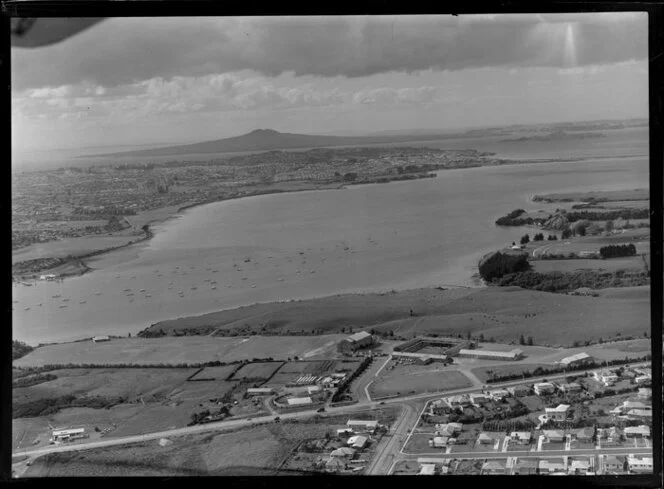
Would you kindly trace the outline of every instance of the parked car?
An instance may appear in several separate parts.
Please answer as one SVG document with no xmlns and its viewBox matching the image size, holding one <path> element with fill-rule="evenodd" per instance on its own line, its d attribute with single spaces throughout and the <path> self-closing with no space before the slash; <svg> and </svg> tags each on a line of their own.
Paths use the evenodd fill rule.
<svg viewBox="0 0 664 489">
<path fill-rule="evenodd" d="M 278 416 L 274 418 L 274 422 L 278 423 L 279 421 L 280 423 L 280 417 Z"/>
<path fill-rule="evenodd" d="M 326 408 L 322 407 L 318 409 L 317 412 L 325 412 L 325 409 Z"/>
</svg>

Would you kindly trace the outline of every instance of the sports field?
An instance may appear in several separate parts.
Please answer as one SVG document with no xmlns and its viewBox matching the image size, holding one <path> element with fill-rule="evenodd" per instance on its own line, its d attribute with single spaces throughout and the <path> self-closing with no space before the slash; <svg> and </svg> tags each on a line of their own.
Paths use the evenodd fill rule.
<svg viewBox="0 0 664 489">
<path fill-rule="evenodd" d="M 370 385 L 369 391 L 373 399 L 394 395 L 406 395 L 457 389 L 472 386 L 471 382 L 463 373 L 453 370 L 423 370 L 419 367 L 404 366 L 389 370 L 384 369 L 377 380 Z"/>
</svg>

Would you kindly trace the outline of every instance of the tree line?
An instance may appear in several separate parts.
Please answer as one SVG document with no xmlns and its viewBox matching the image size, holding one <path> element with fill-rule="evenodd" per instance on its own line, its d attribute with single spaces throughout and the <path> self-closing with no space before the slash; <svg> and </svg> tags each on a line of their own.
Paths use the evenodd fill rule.
<svg viewBox="0 0 664 489">
<path fill-rule="evenodd" d="M 605 259 L 610 258 L 636 256 L 636 248 L 633 243 L 627 245 L 610 245 L 602 247 L 599 250 L 601 257 Z"/>
</svg>

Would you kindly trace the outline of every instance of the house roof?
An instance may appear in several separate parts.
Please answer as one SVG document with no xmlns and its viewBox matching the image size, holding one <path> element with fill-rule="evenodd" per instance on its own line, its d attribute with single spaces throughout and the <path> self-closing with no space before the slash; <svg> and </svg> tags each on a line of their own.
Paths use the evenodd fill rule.
<svg viewBox="0 0 664 489">
<path fill-rule="evenodd" d="M 419 475 L 433 475 L 435 472 L 435 464 L 434 464 L 424 463 L 426 464 L 421 464 L 420 469 Z"/>
<path fill-rule="evenodd" d="M 483 441 L 493 441 L 493 438 L 487 434 L 485 433 L 480 433 L 479 437 L 478 435 L 478 440 Z"/>
<path fill-rule="evenodd" d="M 570 406 L 570 405 L 561 404 L 554 408 L 545 408 L 545 411 L 548 412 L 565 412 L 569 410 Z"/>
<path fill-rule="evenodd" d="M 556 430 L 544 430 L 543 433 L 546 437 L 551 438 L 556 437 L 560 437 L 560 438 L 564 437 L 564 433 L 562 431 Z"/>
<path fill-rule="evenodd" d="M 335 457 L 331 457 L 325 463 L 326 467 L 331 468 L 345 468 L 345 463 L 339 459 Z"/>
<path fill-rule="evenodd" d="M 505 462 L 495 461 L 488 461 L 483 464 L 482 469 L 483 470 L 503 470 L 507 467 Z"/>
<path fill-rule="evenodd" d="M 526 431 L 522 431 L 520 432 L 512 432 L 510 436 L 514 437 L 523 438 L 531 438 L 532 436 L 531 432 Z"/>
<path fill-rule="evenodd" d="M 330 456 L 352 456 L 355 452 L 356 451 L 352 448 L 348 447 L 341 447 L 331 452 Z"/>
<path fill-rule="evenodd" d="M 627 434 L 647 434 L 649 435 L 651 431 L 649 426 L 643 425 L 639 425 L 641 426 L 631 427 L 627 427 L 624 429 L 624 433 Z"/>
</svg>

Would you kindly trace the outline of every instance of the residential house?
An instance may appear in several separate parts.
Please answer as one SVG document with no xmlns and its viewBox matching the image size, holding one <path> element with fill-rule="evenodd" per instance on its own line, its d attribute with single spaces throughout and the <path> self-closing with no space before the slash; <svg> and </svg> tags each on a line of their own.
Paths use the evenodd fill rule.
<svg viewBox="0 0 664 489">
<path fill-rule="evenodd" d="M 581 385 L 577 383 L 572 382 L 572 383 L 561 384 L 557 387 L 561 392 L 566 394 L 571 393 L 575 393 L 580 392 L 583 390 Z"/>
<path fill-rule="evenodd" d="M 647 375 L 643 376 L 638 376 L 634 379 L 637 384 L 642 385 L 646 385 L 650 383 L 651 383 L 652 379 L 650 375 Z"/>
<path fill-rule="evenodd" d="M 429 446 L 433 448 L 444 448 L 450 445 L 450 440 L 451 438 L 447 436 L 436 436 L 429 440 Z"/>
<path fill-rule="evenodd" d="M 532 438 L 532 433 L 528 431 L 524 431 L 522 432 L 513 432 L 510 434 L 510 438 L 514 441 L 524 444 L 530 443 L 530 442 Z"/>
<path fill-rule="evenodd" d="M 543 395 L 550 394 L 554 393 L 555 389 L 555 386 L 551 383 L 545 382 L 540 383 L 534 384 L 533 388 L 536 395 Z"/>
<path fill-rule="evenodd" d="M 606 429 L 598 429 L 598 436 L 601 440 L 605 440 L 611 443 L 620 441 L 624 435 L 623 430 L 614 426 L 610 428 Z"/>
<path fill-rule="evenodd" d="M 375 432 L 378 426 L 378 420 L 348 420 L 347 427 L 352 429 L 356 432 L 364 431 L 370 433 Z"/>
<path fill-rule="evenodd" d="M 529 395 L 531 391 L 531 389 L 527 386 L 521 385 L 517 385 L 519 386 L 507 387 L 507 389 L 506 389 L 512 396 L 517 397 L 521 397 Z"/>
<path fill-rule="evenodd" d="M 603 462 L 605 472 L 622 472 L 625 470 L 626 462 L 627 460 L 625 456 L 617 455 L 604 455 L 604 464 Z"/>
<path fill-rule="evenodd" d="M 561 404 L 554 408 L 545 408 L 546 417 L 550 420 L 557 421 L 566 421 L 570 407 L 570 405 Z"/>
<path fill-rule="evenodd" d="M 648 409 L 633 409 L 629 410 L 626 414 L 629 418 L 634 419 L 644 419 L 642 420 L 652 419 L 652 411 L 649 407 Z"/>
<path fill-rule="evenodd" d="M 569 474 L 580 475 L 588 475 L 592 473 L 591 468 L 590 460 L 587 458 L 576 458 L 571 460 L 568 471 Z"/>
<path fill-rule="evenodd" d="M 346 462 L 342 458 L 336 457 L 330 457 L 325 463 L 325 467 L 326 471 L 333 472 L 343 471 L 346 467 Z"/>
<path fill-rule="evenodd" d="M 489 395 L 492 400 L 497 401 L 501 401 L 507 397 L 511 396 L 510 395 L 509 391 L 505 389 L 495 389 L 497 390 L 493 390 L 489 391 Z"/>
<path fill-rule="evenodd" d="M 248 388 L 247 390 L 247 394 L 251 396 L 252 395 L 269 395 L 273 393 L 275 391 L 271 388 Z"/>
<path fill-rule="evenodd" d="M 613 372 L 609 370 L 604 370 L 602 371 L 597 371 L 593 373 L 593 377 L 599 382 L 603 383 L 606 386 L 611 386 L 615 384 L 618 380 L 618 376 Z"/>
<path fill-rule="evenodd" d="M 545 439 L 549 442 L 563 442 L 565 438 L 565 434 L 561 431 L 557 430 L 543 430 L 542 434 L 544 435 Z"/>
<path fill-rule="evenodd" d="M 420 471 L 417 475 L 435 475 L 435 471 L 436 465 L 434 464 L 427 463 L 425 464 L 421 464 L 420 467 Z"/>
<path fill-rule="evenodd" d="M 544 475 L 556 473 L 567 473 L 567 468 L 565 462 L 566 461 L 562 458 L 540 459 L 538 467 L 540 475 Z"/>
<path fill-rule="evenodd" d="M 357 449 L 362 449 L 366 446 L 368 439 L 367 437 L 359 435 L 355 435 L 355 436 L 350 437 L 347 442 L 347 444 Z"/>
<path fill-rule="evenodd" d="M 480 407 L 487 403 L 489 399 L 486 395 L 478 393 L 471 393 L 469 396 L 471 404 L 476 407 Z"/>
<path fill-rule="evenodd" d="M 489 435 L 486 433 L 482 432 L 478 437 L 478 443 L 483 444 L 494 444 L 495 442 L 494 438 Z"/>
<path fill-rule="evenodd" d="M 450 408 L 461 408 L 466 407 L 470 405 L 470 400 L 468 395 L 455 395 L 457 396 L 452 396 L 445 398 L 445 400 Z"/>
<path fill-rule="evenodd" d="M 341 447 L 334 450 L 330 453 L 330 457 L 351 458 L 354 456 L 355 452 L 354 448 L 348 447 Z"/>
<path fill-rule="evenodd" d="M 640 438 L 647 438 L 651 436 L 651 430 L 649 426 L 645 425 L 639 425 L 641 426 L 629 427 L 625 427 L 624 432 L 625 437 Z"/>
<path fill-rule="evenodd" d="M 539 463 L 537 459 L 531 458 L 522 458 L 518 457 L 516 464 L 513 466 L 512 473 L 514 475 L 536 475 L 539 471 Z"/>
<path fill-rule="evenodd" d="M 337 429 L 337 436 L 346 436 L 354 434 L 354 432 L 352 429 L 348 428 L 343 428 L 345 429 Z"/>
<path fill-rule="evenodd" d="M 486 461 L 483 465 L 481 471 L 481 475 L 502 475 L 506 473 L 506 461 L 502 460 L 500 461 L 494 460 Z"/>
<path fill-rule="evenodd" d="M 575 439 L 582 442 L 591 442 L 595 434 L 595 430 L 594 427 L 585 427 L 570 432 L 570 435 Z"/>
<path fill-rule="evenodd" d="M 637 397 L 640 399 L 647 400 L 651 399 L 652 395 L 652 389 L 648 388 L 639 388 L 638 391 Z"/>
<path fill-rule="evenodd" d="M 435 430 L 436 435 L 441 436 L 446 436 L 450 437 L 454 436 L 462 431 L 463 427 L 463 423 L 448 423 L 444 424 L 435 424 Z"/>
<path fill-rule="evenodd" d="M 653 456 L 634 455 L 630 454 L 627 459 L 630 472 L 639 473 L 652 473 L 653 469 Z"/>
</svg>

